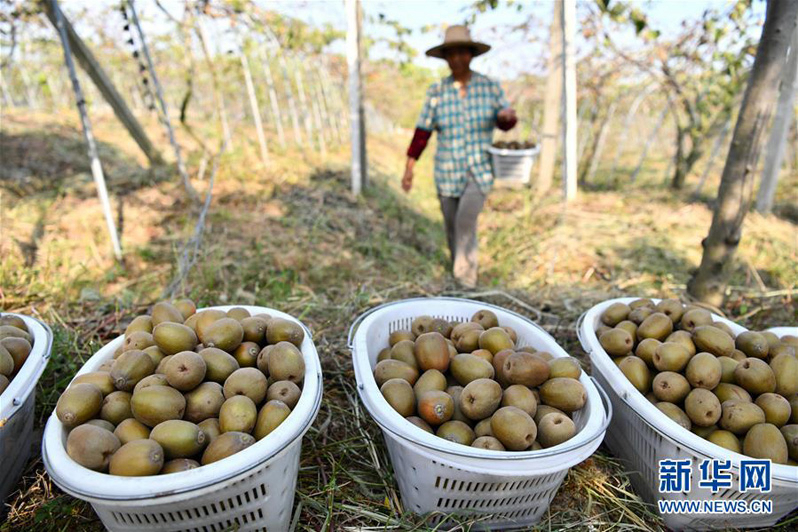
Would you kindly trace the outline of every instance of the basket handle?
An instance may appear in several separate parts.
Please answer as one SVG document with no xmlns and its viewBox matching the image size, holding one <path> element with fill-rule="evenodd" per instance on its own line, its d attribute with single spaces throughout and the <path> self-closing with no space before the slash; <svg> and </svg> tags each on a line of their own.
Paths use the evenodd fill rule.
<svg viewBox="0 0 798 532">
<path fill-rule="evenodd" d="M 352 324 L 349 329 L 347 339 L 347 346 L 349 350 L 352 350 L 354 346 L 354 336 L 357 330 L 364 319 L 376 311 L 387 307 L 406 302 L 408 300 L 400 300 L 386 303 L 373 307 L 359 315 Z"/>
<path fill-rule="evenodd" d="M 612 404 L 607 393 L 600 384 L 595 377 L 589 375 L 589 378 L 592 382 L 598 391 L 600 395 L 605 408 L 605 419 L 602 425 L 601 429 L 601 433 L 605 432 L 608 428 L 613 416 L 613 409 Z"/>
</svg>

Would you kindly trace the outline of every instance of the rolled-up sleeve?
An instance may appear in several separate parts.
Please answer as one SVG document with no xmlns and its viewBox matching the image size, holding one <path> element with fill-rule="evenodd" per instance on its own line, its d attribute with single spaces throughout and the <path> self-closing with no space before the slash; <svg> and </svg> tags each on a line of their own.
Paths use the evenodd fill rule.
<svg viewBox="0 0 798 532">
<path fill-rule="evenodd" d="M 427 91 L 425 101 L 420 115 L 416 125 L 417 129 L 422 129 L 428 131 L 436 130 L 438 125 L 437 120 L 437 114 L 436 110 L 438 106 L 438 92 L 433 84 Z"/>
</svg>

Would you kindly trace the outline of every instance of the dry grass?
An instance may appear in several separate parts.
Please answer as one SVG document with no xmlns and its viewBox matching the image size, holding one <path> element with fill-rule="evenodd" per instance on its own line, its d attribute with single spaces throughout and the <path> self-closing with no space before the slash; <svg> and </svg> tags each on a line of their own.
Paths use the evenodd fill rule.
<svg viewBox="0 0 798 532">
<path fill-rule="evenodd" d="M 349 325 L 360 312 L 381 302 L 419 295 L 464 295 L 500 304 L 536 319 L 570 352 L 588 366 L 575 335 L 574 321 L 588 306 L 612 295 L 684 295 L 684 284 L 700 258 L 700 243 L 712 216 L 707 206 L 674 194 L 649 180 L 623 189 L 600 182 L 565 211 L 555 197 L 534 204 L 524 192 L 501 191 L 493 194 L 481 219 L 482 285 L 476 293 L 459 293 L 446 272 L 441 223 L 426 156 L 418 168 L 416 187 L 410 195 L 400 193 L 395 179 L 401 167 L 401 139 L 371 139 L 372 186 L 362 199 L 348 194 L 345 149 L 335 148 L 326 161 L 295 151 L 276 153 L 268 170 L 257 163 L 255 145 L 241 145 L 224 157 L 215 192 L 200 261 L 181 291 L 201 304 L 244 303 L 276 307 L 299 317 L 312 328 L 324 369 L 324 399 L 319 416 L 305 439 L 295 508 L 296 530 L 427 530 L 426 520 L 404 513 L 382 436 L 358 400 L 345 336 Z M 6 119 L 0 145 L 11 157 L 1 177 L 0 309 L 41 314 L 56 330 L 55 354 L 37 390 L 37 434 L 72 375 L 96 348 L 123 330 L 125 322 L 157 299 L 174 274 L 175 259 L 196 215 L 184 202 L 175 176 L 149 172 L 129 141 L 120 136 L 112 119 L 96 120 L 97 137 L 102 142 L 116 208 L 123 206 L 122 241 L 126 251 L 124 266 L 114 265 L 75 123 L 13 115 Z M 751 327 L 796 324 L 798 309 L 793 298 L 798 271 L 798 233 L 794 224 L 776 217 L 748 217 L 726 314 Z M 571 470 L 540 527 L 544 530 L 662 530 L 661 522 L 634 492 L 620 464 L 602 447 L 593 457 Z M 9 513 L 0 530 L 101 530 L 92 508 L 62 493 L 47 476 L 35 451 L 16 492 L 6 500 Z M 48 146 L 34 158 L 19 152 L 42 140 L 46 129 Z M 466 530 L 474 523 L 465 519 L 459 529 Z M 201 194 L 208 183 L 195 183 Z M 156 123 L 147 126 L 159 136 Z"/>
</svg>

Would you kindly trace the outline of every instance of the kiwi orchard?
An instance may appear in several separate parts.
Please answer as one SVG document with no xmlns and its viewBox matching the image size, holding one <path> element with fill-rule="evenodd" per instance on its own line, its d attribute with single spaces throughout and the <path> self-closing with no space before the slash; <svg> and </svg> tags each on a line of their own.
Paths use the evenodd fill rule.
<svg viewBox="0 0 798 532">
<path fill-rule="evenodd" d="M 447 274 L 444 231 L 432 179 L 432 147 L 417 163 L 415 188 L 407 195 L 399 188 L 405 152 L 428 85 L 443 74 L 414 62 L 414 35 L 440 35 L 438 19 L 408 29 L 372 2 L 362 3 L 360 47 L 361 111 L 351 114 L 345 3 L 323 5 L 340 13 L 332 22 L 258 2 L 214 3 L 141 1 L 129 3 L 60 4 L 74 36 L 67 35 L 108 195 L 105 210 L 98 193 L 61 41 L 42 3 L 12 2 L 0 6 L 0 310 L 37 316 L 54 328 L 54 355 L 38 385 L 34 430 L 40 432 L 63 391 L 83 362 L 153 304 L 166 298 L 189 297 L 199 305 L 267 305 L 299 317 L 312 329 L 325 377 L 322 407 L 303 447 L 293 516 L 297 530 L 341 530 L 368 526 L 423 530 L 430 526 L 404 509 L 379 427 L 365 414 L 357 396 L 345 332 L 356 315 L 379 303 L 421 295 L 455 295 L 501 305 L 535 320 L 590 372 L 576 335 L 576 320 L 589 306 L 616 296 L 690 299 L 687 286 L 702 263 L 702 243 L 712 226 L 722 225 L 736 250 L 724 255 L 722 298 L 712 300 L 713 309 L 749 329 L 798 325 L 798 230 L 798 140 L 794 120 L 771 127 L 772 117 L 793 116 L 792 101 L 779 92 L 793 86 L 796 56 L 782 41 L 791 13 L 775 1 L 767 23 L 763 4 L 742 2 L 712 6 L 663 32 L 647 5 L 599 2 L 576 5 L 573 48 L 576 59 L 574 110 L 576 198 L 566 204 L 562 194 L 562 127 L 545 111 L 560 108 L 562 90 L 546 71 L 564 72 L 547 57 L 556 51 L 561 25 L 553 6 L 521 7 L 515 19 L 541 52 L 541 63 L 501 81 L 520 123 L 494 140 L 545 143 L 554 130 L 550 189 L 539 194 L 540 168 L 536 162 L 529 189 L 494 189 L 479 220 L 480 280 L 477 288 L 463 292 Z M 665 530 L 662 521 L 634 490 L 619 461 L 604 447 L 569 472 L 540 528 L 590 527 Z M 7 500 L 1 529 L 103 529 L 90 506 L 61 492 L 45 473 L 40 454 L 35 451 Z M 453 6 L 448 23 L 469 22 L 488 39 L 514 5 L 482 1 Z M 368 156 L 359 159 L 366 176 L 360 194 L 351 194 L 351 134 L 356 123 Z M 736 198 L 750 205 L 765 179 L 769 208 L 737 215 L 727 207 Z M 746 89 L 773 103 L 770 110 L 744 106 Z M 121 261 L 114 257 L 106 211 L 119 238 Z M 102 71 L 89 73 L 83 47 Z M 725 225 L 713 220 L 717 203 L 723 204 Z M 785 531 L 795 526 L 795 514 L 778 525 Z M 732 180 L 734 168 L 749 168 L 742 179 Z M 760 147 L 739 154 L 738 145 Z"/>
</svg>

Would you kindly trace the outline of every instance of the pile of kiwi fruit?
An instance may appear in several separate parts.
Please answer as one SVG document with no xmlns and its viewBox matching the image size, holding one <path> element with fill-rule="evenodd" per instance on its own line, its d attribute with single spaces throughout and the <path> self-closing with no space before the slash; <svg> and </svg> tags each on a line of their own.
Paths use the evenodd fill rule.
<svg viewBox="0 0 798 532">
<path fill-rule="evenodd" d="M 551 354 L 529 346 L 517 347 L 517 333 L 509 326 L 500 326 L 496 313 L 484 308 L 466 322 L 453 322 L 425 315 L 414 318 L 409 330 L 395 330 L 389 334 L 389 345 L 379 352 L 374 370 L 375 379 L 387 403 L 408 421 L 425 431 L 458 444 L 497 451 L 525 451 L 553 447 L 573 437 L 578 432 L 571 416 L 585 405 L 587 397 L 585 387 L 578 381 L 582 371 L 577 359 L 569 357 L 554 358 Z"/>
<path fill-rule="evenodd" d="M 664 299 L 656 304 L 649 299 L 638 299 L 627 304 L 615 301 L 602 312 L 596 333 L 602 347 L 636 389 L 675 423 L 723 448 L 755 458 L 769 459 L 778 464 L 798 466 L 798 337 L 786 335 L 780 338 L 771 332 L 746 331 L 737 335 L 723 322 L 715 321 L 709 310 L 696 306 L 686 306 L 676 299 Z"/>
<path fill-rule="evenodd" d="M 23 319 L 13 314 L 0 315 L 0 394 L 2 394 L 19 371 L 31 352 L 34 340 Z"/>
<path fill-rule="evenodd" d="M 186 471 L 219 461 L 247 448 L 268 435 L 290 415 L 302 393 L 305 363 L 299 348 L 304 338 L 303 328 L 294 322 L 265 314 L 252 315 L 241 306 L 225 311 L 210 309 L 199 311 L 190 299 L 155 303 L 150 314 L 136 317 L 126 328 L 122 345 L 97 370 L 77 376 L 60 397 L 55 410 L 56 416 L 68 431 L 66 451 L 74 461 L 87 468 L 120 476 L 145 476 Z"/>
<path fill-rule="evenodd" d="M 500 149 L 519 150 L 523 150 L 532 149 L 536 147 L 536 143 L 532 141 L 525 141 L 521 142 L 517 141 L 497 141 L 493 143 L 493 147 Z"/>
</svg>

